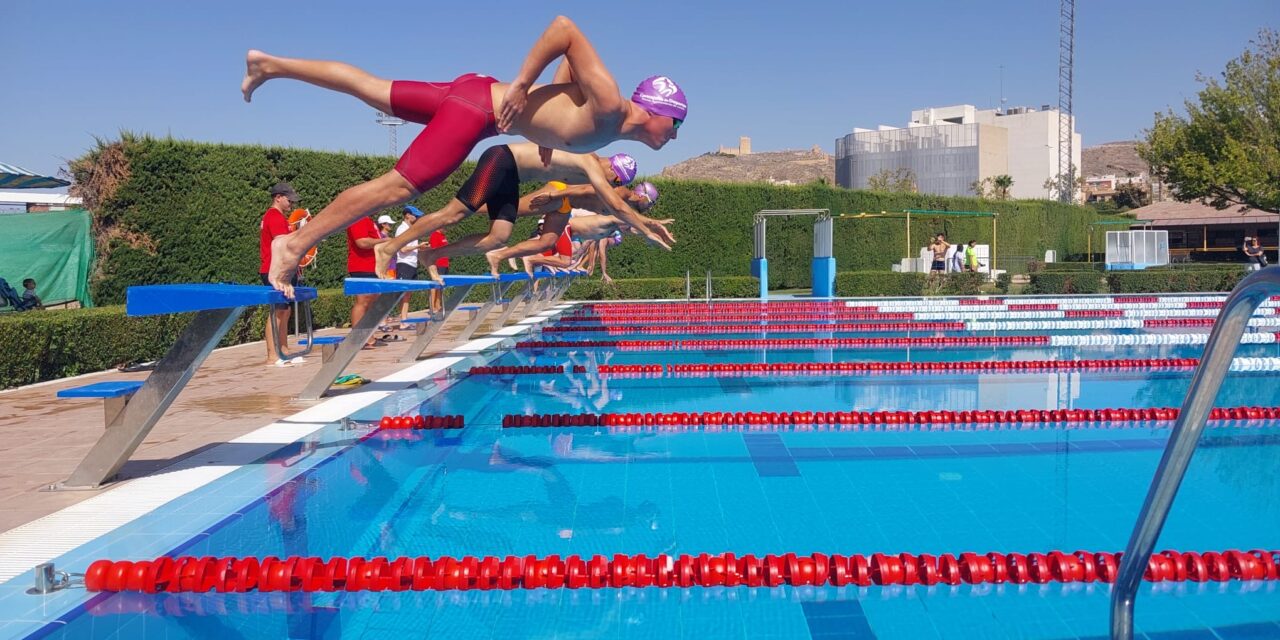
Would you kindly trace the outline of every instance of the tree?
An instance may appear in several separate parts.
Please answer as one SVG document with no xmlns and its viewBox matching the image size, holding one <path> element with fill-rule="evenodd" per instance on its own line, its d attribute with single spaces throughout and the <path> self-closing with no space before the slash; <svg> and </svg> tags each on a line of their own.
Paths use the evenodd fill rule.
<svg viewBox="0 0 1280 640">
<path fill-rule="evenodd" d="M 1153 178 L 1173 186 L 1173 196 L 1180 201 L 1204 201 L 1220 210 L 1237 205 L 1280 214 L 1280 33 L 1264 28 L 1241 56 L 1228 62 L 1219 79 L 1198 74 L 1196 79 L 1204 85 L 1195 100 L 1186 100 L 1186 117 L 1171 112 L 1156 113 L 1153 126 L 1145 132 L 1145 141 L 1139 145 L 1139 154 L 1152 166 Z"/>
<path fill-rule="evenodd" d="M 1073 193 L 1080 193 L 1084 188 L 1086 184 L 1085 177 L 1081 174 L 1076 166 L 1072 162 L 1069 173 L 1061 173 L 1046 179 L 1042 185 L 1047 193 L 1047 199 L 1053 200 L 1057 200 L 1059 195 L 1065 189 L 1065 185 L 1073 174 L 1075 176 Z"/>
<path fill-rule="evenodd" d="M 1138 208 L 1150 204 L 1150 193 L 1140 185 L 1131 182 L 1117 186 L 1113 201 L 1118 208 L 1127 209 Z"/>
<path fill-rule="evenodd" d="M 900 168 L 896 170 L 884 169 L 868 178 L 867 190 L 896 193 L 913 193 L 917 192 L 916 176 L 913 170 L 906 168 Z"/>
<path fill-rule="evenodd" d="M 992 192 L 992 179 L 989 177 L 971 182 L 969 187 L 976 197 L 981 198 L 987 198 Z"/>
<path fill-rule="evenodd" d="M 1002 174 L 990 179 L 993 187 L 993 194 L 997 199 L 1006 200 L 1009 198 L 1009 192 L 1014 181 L 1010 175 Z"/>
</svg>

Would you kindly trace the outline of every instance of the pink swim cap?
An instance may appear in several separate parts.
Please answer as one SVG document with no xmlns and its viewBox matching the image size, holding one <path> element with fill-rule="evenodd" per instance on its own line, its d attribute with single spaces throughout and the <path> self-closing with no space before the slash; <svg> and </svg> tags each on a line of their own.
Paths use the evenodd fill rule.
<svg viewBox="0 0 1280 640">
<path fill-rule="evenodd" d="M 683 121 L 686 117 L 688 108 L 685 94 L 674 81 L 665 76 L 652 76 L 641 82 L 637 87 L 631 99 L 635 103 L 651 114 L 666 116 Z"/>
<path fill-rule="evenodd" d="M 638 210 L 642 211 L 646 211 L 656 204 L 659 194 L 655 186 L 649 182 L 642 182 L 633 188 L 634 193 L 644 198 L 647 204 Z"/>
<path fill-rule="evenodd" d="M 629 185 L 634 179 L 638 171 L 637 162 L 633 157 L 625 153 L 618 153 L 609 158 L 610 165 L 620 181 L 620 185 Z"/>
</svg>

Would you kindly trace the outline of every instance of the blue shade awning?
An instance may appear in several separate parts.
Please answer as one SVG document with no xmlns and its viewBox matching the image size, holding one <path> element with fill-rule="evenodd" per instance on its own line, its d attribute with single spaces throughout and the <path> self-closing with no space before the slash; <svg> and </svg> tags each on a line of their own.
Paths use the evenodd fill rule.
<svg viewBox="0 0 1280 640">
<path fill-rule="evenodd" d="M 0 188 L 22 189 L 53 188 L 68 186 L 71 182 L 52 177 L 35 174 L 20 167 L 0 162 Z"/>
</svg>

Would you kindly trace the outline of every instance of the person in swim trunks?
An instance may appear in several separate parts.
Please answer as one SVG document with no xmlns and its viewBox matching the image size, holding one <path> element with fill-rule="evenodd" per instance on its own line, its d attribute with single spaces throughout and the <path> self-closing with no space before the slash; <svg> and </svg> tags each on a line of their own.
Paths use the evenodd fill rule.
<svg viewBox="0 0 1280 640">
<path fill-rule="evenodd" d="M 564 254 L 561 241 L 564 237 L 561 230 L 565 230 L 585 248 L 591 243 L 612 237 L 616 233 L 635 233 L 634 229 L 624 221 L 615 216 L 594 213 L 599 207 L 581 206 L 572 210 L 569 216 L 547 215 L 538 235 L 515 245 L 486 253 L 493 277 L 499 275 L 502 260 L 533 256 L 542 253 L 546 258 Z M 615 191 L 623 192 L 630 203 L 639 210 L 647 212 L 657 201 L 659 193 L 655 186 L 648 182 L 643 182 L 630 189 L 619 187 Z M 574 196 L 574 205 L 591 205 L 584 196 Z M 675 221 L 671 219 L 654 221 L 665 227 Z M 549 264 L 548 262 L 532 258 L 533 264 Z M 585 252 L 580 257 L 585 258 Z"/>
<path fill-rule="evenodd" d="M 376 251 L 378 274 L 387 271 L 396 252 L 416 237 L 424 237 L 436 229 L 454 225 L 479 210 L 490 214 L 491 226 L 488 234 L 471 236 L 451 244 L 441 253 L 420 256 L 420 261 L 435 258 L 487 252 L 505 246 L 517 215 L 540 215 L 562 209 L 566 216 L 575 199 L 582 199 L 594 210 L 608 210 L 657 240 L 665 248 L 675 241 L 665 227 L 638 213 L 616 186 L 630 183 L 638 172 L 634 159 L 625 153 L 604 158 L 593 153 L 581 154 L 553 151 L 548 164 L 543 164 L 538 146 L 530 143 L 493 146 L 482 154 L 473 173 L 454 198 L 441 209 L 420 219 L 405 233 L 380 246 Z M 549 185 L 525 198 L 519 197 L 519 186 L 522 181 L 546 181 Z"/>
<path fill-rule="evenodd" d="M 637 140 L 657 150 L 674 138 L 689 109 L 683 91 L 667 76 L 653 76 L 641 82 L 628 101 L 589 41 L 571 20 L 559 15 L 535 43 L 513 81 L 507 84 L 479 74 L 465 74 L 450 82 L 389 81 L 344 63 L 276 57 L 257 50 L 248 51 L 242 93 L 247 103 L 260 85 L 273 78 L 290 78 L 354 96 L 378 110 L 428 126 L 405 151 L 393 171 L 342 192 L 303 229 L 273 241 L 269 283 L 292 298 L 292 286 L 288 280 L 303 253 L 324 238 L 348 226 L 351 221 L 376 210 L 401 205 L 440 183 L 459 166 L 478 142 L 499 132 L 522 136 L 540 146 L 540 154 L 548 164 L 555 149 L 579 153 L 593 152 L 616 140 Z M 565 57 L 550 85 L 534 85 L 534 81 L 554 59 Z M 639 227 L 650 240 L 661 242 L 657 233 L 648 227 Z"/>
</svg>

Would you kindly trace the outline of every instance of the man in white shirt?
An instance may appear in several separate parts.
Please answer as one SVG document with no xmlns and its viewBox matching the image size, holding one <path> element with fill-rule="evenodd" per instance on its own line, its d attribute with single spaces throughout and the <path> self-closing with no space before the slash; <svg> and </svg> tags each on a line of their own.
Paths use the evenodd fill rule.
<svg viewBox="0 0 1280 640">
<path fill-rule="evenodd" d="M 396 255 L 395 273 L 397 279 L 417 280 L 418 270 L 418 241 L 414 240 L 403 247 Z M 422 211 L 411 205 L 405 205 L 402 221 L 396 229 L 394 235 L 399 236 L 407 231 L 417 219 L 424 215 Z M 410 294 L 406 293 L 402 298 L 400 310 L 400 318 L 407 318 L 409 313 L 410 300 Z M 408 329 L 410 325 L 400 324 L 401 329 Z"/>
</svg>

